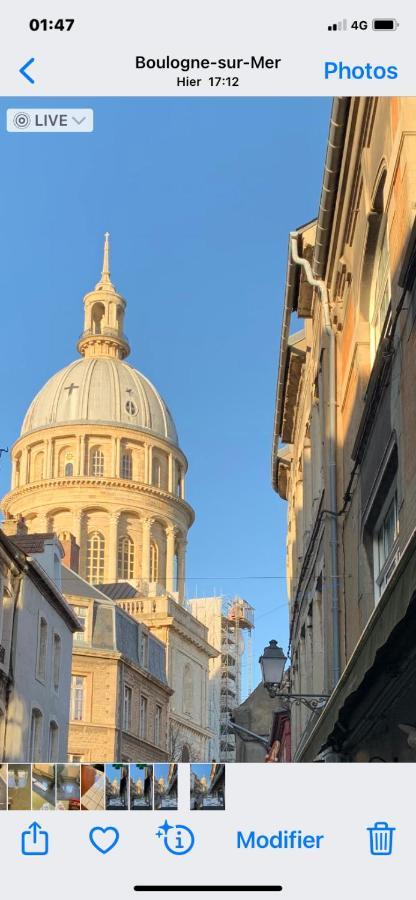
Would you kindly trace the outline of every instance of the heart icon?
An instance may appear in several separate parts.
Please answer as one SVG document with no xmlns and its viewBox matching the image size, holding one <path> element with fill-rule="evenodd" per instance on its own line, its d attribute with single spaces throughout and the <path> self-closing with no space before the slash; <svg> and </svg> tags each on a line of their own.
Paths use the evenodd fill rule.
<svg viewBox="0 0 416 900">
<path fill-rule="evenodd" d="M 112 850 L 118 842 L 119 838 L 119 831 L 114 827 L 109 826 L 105 828 L 99 827 L 92 828 L 89 833 L 89 838 L 93 847 L 101 853 L 106 854 Z"/>
</svg>

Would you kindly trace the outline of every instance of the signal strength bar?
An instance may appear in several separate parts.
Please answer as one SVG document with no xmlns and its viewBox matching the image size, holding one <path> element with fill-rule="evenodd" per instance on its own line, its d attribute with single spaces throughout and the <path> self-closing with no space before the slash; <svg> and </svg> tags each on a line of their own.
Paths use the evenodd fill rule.
<svg viewBox="0 0 416 900">
<path fill-rule="evenodd" d="M 348 26 L 347 20 L 343 18 L 343 20 L 333 24 L 329 25 L 328 28 L 329 31 L 343 31 L 347 30 Z"/>
</svg>

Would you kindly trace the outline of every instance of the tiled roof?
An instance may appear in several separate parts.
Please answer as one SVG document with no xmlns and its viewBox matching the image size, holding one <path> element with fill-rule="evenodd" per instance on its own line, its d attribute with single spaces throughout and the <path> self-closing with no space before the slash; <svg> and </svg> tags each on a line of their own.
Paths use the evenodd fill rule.
<svg viewBox="0 0 416 900">
<path fill-rule="evenodd" d="M 98 590 L 113 600 L 126 599 L 130 599 L 141 596 L 137 590 L 131 584 L 124 582 L 119 582 L 117 583 L 102 584 L 94 585 Z"/>
<path fill-rule="evenodd" d="M 33 553 L 42 553 L 44 549 L 44 543 L 57 537 L 53 532 L 51 533 L 17 534 L 9 537 L 13 544 L 26 554 L 29 555 Z"/>
</svg>

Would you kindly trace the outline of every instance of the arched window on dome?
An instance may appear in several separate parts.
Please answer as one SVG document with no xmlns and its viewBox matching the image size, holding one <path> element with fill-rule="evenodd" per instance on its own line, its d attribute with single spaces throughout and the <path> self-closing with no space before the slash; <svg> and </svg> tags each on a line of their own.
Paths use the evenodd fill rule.
<svg viewBox="0 0 416 900">
<path fill-rule="evenodd" d="M 74 463 L 74 454 L 70 447 L 62 447 L 59 452 L 58 457 L 58 476 L 62 476 L 66 475 L 66 471 L 68 463 Z"/>
<path fill-rule="evenodd" d="M 72 462 L 68 462 L 65 464 L 65 468 L 64 473 L 66 477 L 72 477 L 74 473 L 73 470 L 73 464 Z"/>
<path fill-rule="evenodd" d="M 39 481 L 43 479 L 44 475 L 44 451 L 39 451 L 34 458 L 34 464 L 33 473 L 34 481 Z"/>
<path fill-rule="evenodd" d="M 158 547 L 156 543 L 152 540 L 150 547 L 150 582 L 157 582 L 158 580 L 159 556 Z"/>
<path fill-rule="evenodd" d="M 160 460 L 154 456 L 152 463 L 152 485 L 156 486 L 159 488 L 161 487 L 162 473 L 162 469 Z"/>
<path fill-rule="evenodd" d="M 121 457 L 120 472 L 120 477 L 122 478 L 132 480 L 132 468 L 133 470 L 132 461 L 132 452 L 129 450 L 123 452 Z"/>
<path fill-rule="evenodd" d="M 128 536 L 124 536 L 119 539 L 118 546 L 118 578 L 126 580 L 132 580 L 134 577 L 134 547 L 133 540 Z"/>
<path fill-rule="evenodd" d="M 90 464 L 90 474 L 96 477 L 100 477 L 104 475 L 104 454 L 99 447 L 95 447 L 91 449 Z"/>
<path fill-rule="evenodd" d="M 19 487 L 20 485 L 21 471 L 21 454 L 20 454 L 16 456 L 15 465 L 15 478 L 14 483 L 15 487 Z"/>
<path fill-rule="evenodd" d="M 86 579 L 89 583 L 96 584 L 104 582 L 105 555 L 105 540 L 103 534 L 97 531 L 89 533 L 87 543 L 87 556 Z"/>
<path fill-rule="evenodd" d="M 101 334 L 102 330 L 102 320 L 105 314 L 105 309 L 103 303 L 95 303 L 92 308 L 91 318 L 92 326 L 92 330 L 94 334 Z"/>
<path fill-rule="evenodd" d="M 182 473 L 181 466 L 177 463 L 176 462 L 176 467 L 175 490 L 176 496 L 180 498 L 182 494 Z"/>
</svg>

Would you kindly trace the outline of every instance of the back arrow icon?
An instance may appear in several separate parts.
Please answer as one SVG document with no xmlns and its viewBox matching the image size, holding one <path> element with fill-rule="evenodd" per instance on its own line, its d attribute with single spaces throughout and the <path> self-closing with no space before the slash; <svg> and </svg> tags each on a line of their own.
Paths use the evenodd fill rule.
<svg viewBox="0 0 416 900">
<path fill-rule="evenodd" d="M 28 74 L 26 70 L 35 62 L 35 58 L 31 58 L 19 69 L 19 73 L 27 80 L 32 84 L 36 83 L 35 82 L 33 78 Z"/>
</svg>

